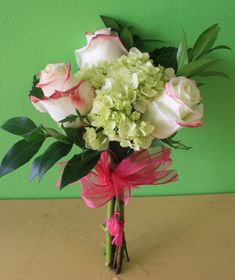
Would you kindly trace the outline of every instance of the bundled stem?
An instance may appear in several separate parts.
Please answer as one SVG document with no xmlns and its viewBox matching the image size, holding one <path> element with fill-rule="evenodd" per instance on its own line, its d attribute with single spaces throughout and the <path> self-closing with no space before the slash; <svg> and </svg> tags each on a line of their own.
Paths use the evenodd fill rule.
<svg viewBox="0 0 235 280">
<path fill-rule="evenodd" d="M 106 236 L 105 253 L 106 260 L 105 264 L 106 266 L 110 266 L 112 264 L 113 258 L 112 238 L 108 231 L 106 231 Z M 112 200 L 108 202 L 107 211 L 107 219 L 110 219 L 112 216 L 114 212 L 115 200 L 115 198 L 112 199 Z"/>
<path fill-rule="evenodd" d="M 110 266 L 117 275 L 121 272 L 124 256 L 126 256 L 127 261 L 129 261 L 129 257 L 128 255 L 125 237 L 124 231 L 123 230 L 122 244 L 121 246 L 113 245 L 112 244 L 112 238 L 109 233 L 107 230 L 106 235 L 106 266 Z M 108 218 L 109 220 L 113 215 L 115 209 L 118 213 L 117 220 L 120 222 L 124 222 L 124 202 L 117 198 L 112 200 L 108 203 L 107 219 Z"/>
</svg>

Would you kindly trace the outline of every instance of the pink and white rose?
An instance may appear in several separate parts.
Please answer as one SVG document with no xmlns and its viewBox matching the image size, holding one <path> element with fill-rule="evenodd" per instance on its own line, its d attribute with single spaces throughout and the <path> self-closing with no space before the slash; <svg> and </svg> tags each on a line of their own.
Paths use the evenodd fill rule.
<svg viewBox="0 0 235 280">
<path fill-rule="evenodd" d="M 87 66 L 95 65 L 100 62 L 103 61 L 111 62 L 123 55 L 126 55 L 128 52 L 122 43 L 117 33 L 115 32 L 111 32 L 111 28 L 105 28 L 107 29 L 98 30 L 94 34 L 86 33 L 87 45 L 84 47 L 76 50 L 75 53 L 78 66 L 80 68 Z"/>
<path fill-rule="evenodd" d="M 88 82 L 84 81 L 78 81 L 71 73 L 70 69 L 70 65 L 66 64 L 50 64 L 40 73 L 40 80 L 38 86 L 44 91 L 44 95 L 41 99 L 31 96 L 31 101 L 35 108 L 41 112 L 45 112 L 49 113 L 52 118 L 57 122 L 61 121 L 68 116 L 72 114 L 77 115 L 76 109 L 83 115 L 87 115 L 90 111 L 92 107 L 95 96 L 95 92 L 92 86 Z M 75 122 L 69 123 L 65 123 L 65 126 L 78 127 L 82 125 L 82 124 L 79 118 Z"/>
<path fill-rule="evenodd" d="M 72 75 L 71 74 L 71 69 L 70 64 L 59 63 L 57 64 L 48 64 L 45 68 L 45 69 L 40 72 L 39 77 L 40 79 L 38 84 L 37 87 L 41 88 L 45 96 L 49 97 L 56 91 L 54 90 L 61 91 L 65 91 L 71 88 L 77 84 L 78 80 Z"/>
<path fill-rule="evenodd" d="M 200 92 L 195 82 L 185 77 L 175 77 L 165 84 L 165 88 L 161 95 L 156 98 L 149 106 L 147 110 L 144 115 L 144 120 L 148 120 L 155 128 L 153 133 L 154 137 L 160 139 L 164 139 L 172 135 L 182 128 L 185 127 L 197 127 L 202 125 L 203 110 L 203 106 L 201 103 L 201 99 Z"/>
</svg>

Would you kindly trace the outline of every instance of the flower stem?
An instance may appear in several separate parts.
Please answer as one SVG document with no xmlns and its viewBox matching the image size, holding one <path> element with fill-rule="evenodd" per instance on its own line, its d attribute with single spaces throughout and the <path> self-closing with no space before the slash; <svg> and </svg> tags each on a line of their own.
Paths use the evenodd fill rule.
<svg viewBox="0 0 235 280">
<path fill-rule="evenodd" d="M 112 264 L 113 256 L 112 242 L 112 238 L 108 231 L 106 231 L 106 237 L 105 254 L 106 260 L 105 264 L 106 266 L 110 266 Z M 108 202 L 107 211 L 107 219 L 110 219 L 112 217 L 114 210 L 115 198 L 114 198 Z"/>
<path fill-rule="evenodd" d="M 119 274 L 121 272 L 123 263 L 124 253 L 126 253 L 127 259 L 129 262 L 129 258 L 127 253 L 126 242 L 124 232 L 123 233 L 123 243 L 121 247 L 116 246 L 115 248 L 115 252 L 113 262 L 113 271 L 117 274 Z M 124 221 L 124 202 L 121 200 L 117 198 L 116 202 L 117 206 L 117 210 L 119 213 L 118 220 L 120 221 Z"/>
</svg>

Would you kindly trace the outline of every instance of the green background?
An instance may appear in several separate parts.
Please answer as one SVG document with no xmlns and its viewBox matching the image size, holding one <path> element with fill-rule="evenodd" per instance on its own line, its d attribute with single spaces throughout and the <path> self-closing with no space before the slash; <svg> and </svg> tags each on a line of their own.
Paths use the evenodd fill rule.
<svg viewBox="0 0 235 280">
<path fill-rule="evenodd" d="M 82 47 L 85 43 L 84 32 L 104 28 L 99 16 L 101 14 L 118 18 L 131 25 L 135 26 L 137 32 L 145 38 L 159 38 L 170 44 L 177 45 L 182 37 L 182 27 L 188 35 L 189 45 L 193 43 L 197 35 L 208 26 L 214 23 L 219 23 L 222 29 L 217 44 L 226 44 L 233 48 L 235 43 L 235 0 L 196 0 L 192 1 L 174 0 L 93 0 L 89 1 L 79 0 L 0 0 L 0 124 L 12 116 L 28 116 L 38 123 L 43 123 L 49 126 L 55 125 L 46 114 L 41 114 L 33 108 L 27 97 L 33 74 L 38 72 L 48 63 L 71 62 L 73 70 L 76 71 L 74 49 Z M 224 71 L 230 75 L 231 81 L 221 78 L 208 78 L 206 86 L 202 88 L 205 110 L 204 127 L 196 129 L 184 129 L 177 135 L 185 144 L 192 145 L 193 149 L 189 151 L 173 151 L 174 168 L 179 172 L 180 181 L 171 184 L 153 187 L 143 187 L 133 193 L 137 195 L 155 195 L 188 194 L 234 192 L 235 149 L 234 132 L 235 110 L 235 81 L 234 77 L 235 69 L 235 51 L 219 51 L 214 55 L 223 61 L 216 68 Z M 70 186 L 59 192 L 55 187 L 55 182 L 60 168 L 56 167 L 49 171 L 40 184 L 36 182 L 28 184 L 29 164 L 0 179 L 0 198 L 33 198 L 78 197 L 80 193 L 78 184 Z M 1 130 L 0 135 L 0 157 L 2 158 L 11 145 L 17 141 L 17 137 Z"/>
</svg>

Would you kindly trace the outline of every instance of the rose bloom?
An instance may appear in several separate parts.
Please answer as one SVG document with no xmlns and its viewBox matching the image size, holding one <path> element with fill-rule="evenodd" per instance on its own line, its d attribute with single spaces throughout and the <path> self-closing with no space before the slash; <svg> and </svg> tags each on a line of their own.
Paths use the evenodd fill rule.
<svg viewBox="0 0 235 280">
<path fill-rule="evenodd" d="M 78 81 L 71 73 L 71 69 L 69 64 L 49 64 L 40 74 L 40 79 L 37 87 L 41 88 L 44 94 L 44 95 L 41 99 L 31 96 L 31 101 L 34 106 L 41 112 L 45 112 L 49 113 L 52 118 L 57 122 L 62 120 L 69 115 L 73 114 L 77 115 L 76 109 L 83 115 L 88 114 L 92 107 L 94 97 L 95 99 L 95 94 L 94 90 L 91 85 L 87 82 L 83 81 Z M 73 127 L 78 127 L 83 125 L 78 117 L 75 122 L 69 123 L 68 122 L 63 125 Z"/>
<path fill-rule="evenodd" d="M 165 88 L 161 95 L 156 98 L 149 106 L 143 117 L 144 120 L 149 121 L 155 128 L 153 133 L 154 137 L 160 139 L 164 139 L 172 135 L 182 128 L 185 127 L 197 127 L 202 125 L 201 119 L 203 116 L 203 106 L 201 103 L 201 99 L 200 92 L 195 82 L 185 77 L 175 77 L 170 79 L 170 81 L 165 84 Z"/>
<path fill-rule="evenodd" d="M 90 66 L 98 63 L 104 61 L 111 62 L 123 55 L 126 55 L 128 52 L 122 43 L 117 33 L 115 32 L 111 32 L 111 28 L 108 28 L 96 31 L 94 35 L 90 34 L 91 33 L 86 33 L 87 45 L 84 47 L 75 51 L 78 67 L 81 68 L 85 66 Z"/>
</svg>

